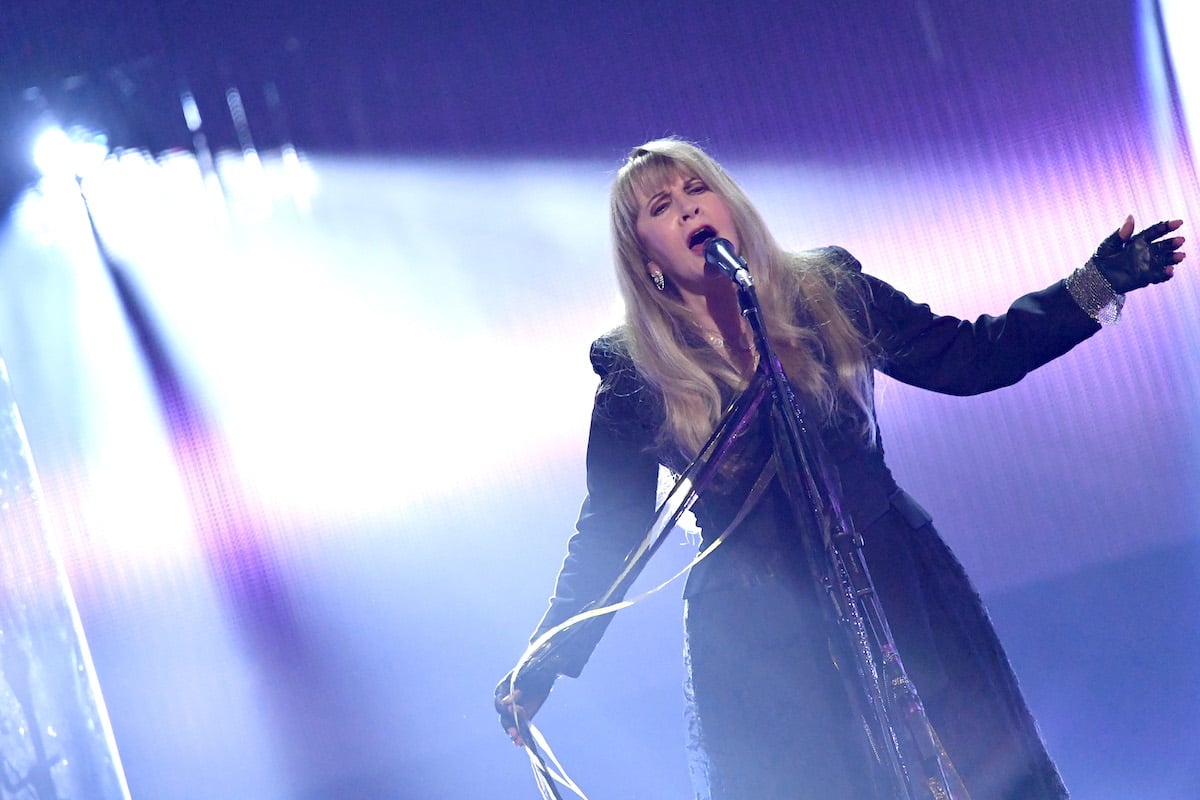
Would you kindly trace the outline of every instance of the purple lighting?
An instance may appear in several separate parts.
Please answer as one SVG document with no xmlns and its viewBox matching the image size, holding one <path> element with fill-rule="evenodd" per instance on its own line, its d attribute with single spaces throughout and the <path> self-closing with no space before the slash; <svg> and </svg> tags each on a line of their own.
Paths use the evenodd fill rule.
<svg viewBox="0 0 1200 800">
<path fill-rule="evenodd" d="M 621 320 L 607 231 L 607 188 L 626 149 L 655 135 L 692 136 L 730 168 L 788 248 L 842 244 L 873 273 L 944 314 L 999 314 L 1015 296 L 1067 276 L 1123 218 L 1183 217 L 1192 252 L 1200 208 L 1179 97 L 1184 78 L 1144 0 L 786 4 L 556 2 L 412 4 L 259 3 L 226 8 L 130 1 L 61 21 L 49 6 L 11 9 L 9 64 L 0 80 L 23 113 L 33 85 L 66 125 L 93 111 L 111 150 L 81 181 L 119 280 L 98 255 L 74 178 L 15 190 L 0 232 L 0 337 L 114 728 L 133 798 L 294 800 L 535 796 L 524 758 L 505 740 L 489 697 L 543 609 L 584 489 L 583 454 L 595 383 L 587 345 Z M 983 593 L 1064 779 L 1077 798 L 1171 800 L 1199 792 L 1200 704 L 1192 687 L 1200 606 L 1200 339 L 1195 252 L 1171 282 L 1131 294 L 1121 322 L 1013 387 L 972 399 L 935 396 L 880 378 L 876 396 L 885 447 L 902 484 L 928 508 Z M 679 599 L 673 588 L 620 615 L 579 681 L 561 681 L 537 722 L 578 783 L 594 797 L 690 797 L 683 744 Z M 642 580 L 659 583 L 695 555 L 694 536 L 678 533 Z M 1167 33 L 1181 27 L 1161 3 Z"/>
</svg>

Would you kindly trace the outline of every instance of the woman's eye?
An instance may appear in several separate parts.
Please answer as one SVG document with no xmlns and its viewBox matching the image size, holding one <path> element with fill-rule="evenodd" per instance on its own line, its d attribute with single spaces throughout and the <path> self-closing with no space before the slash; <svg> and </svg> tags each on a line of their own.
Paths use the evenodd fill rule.
<svg viewBox="0 0 1200 800">
<path fill-rule="evenodd" d="M 701 182 L 696 182 L 688 185 L 687 190 L 689 194 L 698 194 L 707 191 L 707 186 Z"/>
<path fill-rule="evenodd" d="M 660 202 L 653 205 L 651 211 L 652 216 L 657 216 L 664 212 L 668 208 L 668 203 L 664 202 Z"/>
</svg>

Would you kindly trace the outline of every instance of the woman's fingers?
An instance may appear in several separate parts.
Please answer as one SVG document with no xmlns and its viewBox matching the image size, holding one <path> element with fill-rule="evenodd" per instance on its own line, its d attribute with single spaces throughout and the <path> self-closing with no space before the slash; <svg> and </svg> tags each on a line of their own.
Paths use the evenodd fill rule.
<svg viewBox="0 0 1200 800">
<path fill-rule="evenodd" d="M 1181 227 L 1184 222 L 1179 219 L 1174 220 L 1163 220 L 1152 225 L 1137 234 L 1138 237 L 1150 241 L 1155 240 Z M 1126 225 L 1132 229 L 1132 216 L 1126 219 Z M 1122 226 L 1122 231 L 1124 230 L 1126 226 Z"/>
</svg>

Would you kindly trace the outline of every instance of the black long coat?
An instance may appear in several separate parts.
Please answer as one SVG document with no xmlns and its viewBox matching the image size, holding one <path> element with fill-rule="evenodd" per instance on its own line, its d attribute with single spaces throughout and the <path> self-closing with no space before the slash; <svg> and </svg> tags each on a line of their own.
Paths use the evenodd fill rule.
<svg viewBox="0 0 1200 800">
<path fill-rule="evenodd" d="M 736 800 L 784 798 L 867 798 L 861 728 L 851 713 L 828 647 L 829 627 L 797 541 L 796 519 L 776 478 L 730 540 L 692 571 L 685 589 L 693 767 L 698 796 Z M 824 427 L 820 435 L 839 475 L 845 510 L 863 539 L 867 563 L 909 675 L 914 679 L 936 733 L 975 800 L 1028 800 L 1066 797 L 977 593 L 921 507 L 897 486 L 885 462 L 882 442 L 868 442 L 856 420 Z M 1072 299 L 1063 282 L 1017 299 L 1003 316 L 983 316 L 972 322 L 936 315 L 887 284 L 863 273 L 857 261 L 841 248 L 827 248 L 817 254 L 842 267 L 856 298 L 846 306 L 867 339 L 876 368 L 900 381 L 933 391 L 966 396 L 1010 385 L 1100 330 Z M 617 331 L 594 342 L 590 358 L 601 380 L 593 413 L 587 455 L 587 496 L 539 633 L 561 622 L 608 589 L 653 516 L 659 463 L 679 466 L 653 446 L 662 418 L 662 402 L 638 375 Z M 722 532 L 736 514 L 759 471 L 750 467 L 709 489 L 694 508 L 707 542 Z M 557 653 L 554 670 L 576 677 L 606 625 L 601 621 Z M 772 447 L 765 413 L 739 444 L 745 464 L 762 464 Z"/>
</svg>

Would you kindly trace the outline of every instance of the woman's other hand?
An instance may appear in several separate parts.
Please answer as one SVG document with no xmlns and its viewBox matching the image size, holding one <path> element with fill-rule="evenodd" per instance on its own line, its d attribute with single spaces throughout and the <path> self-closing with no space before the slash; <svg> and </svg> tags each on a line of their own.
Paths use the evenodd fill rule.
<svg viewBox="0 0 1200 800">
<path fill-rule="evenodd" d="M 517 746 L 525 747 L 529 722 L 547 699 L 555 679 L 544 680 L 535 675 L 522 672 L 518 677 L 517 688 L 512 689 L 511 672 L 497 684 L 494 694 L 494 707 L 500 717 L 501 726 Z"/>
<path fill-rule="evenodd" d="M 1175 265 L 1184 260 L 1185 254 L 1177 250 L 1185 241 L 1183 236 L 1161 239 L 1182 226 L 1183 220 L 1171 220 L 1159 222 L 1134 235 L 1134 220 L 1131 214 L 1118 229 L 1101 243 L 1090 261 L 1109 283 L 1116 294 L 1123 294 L 1150 284 L 1163 282 L 1173 277 Z"/>
</svg>

